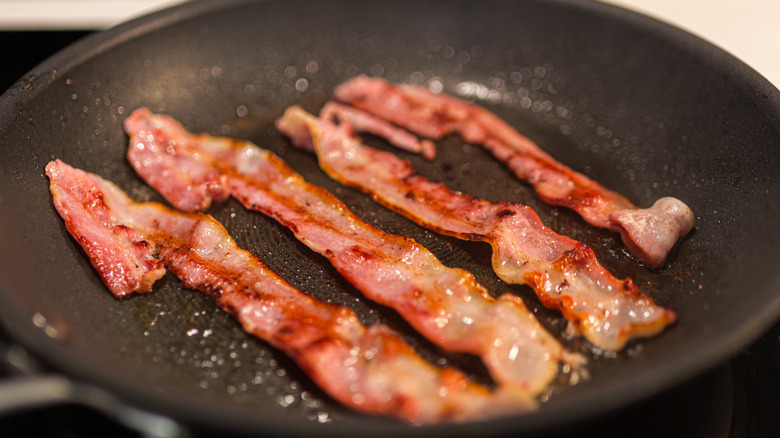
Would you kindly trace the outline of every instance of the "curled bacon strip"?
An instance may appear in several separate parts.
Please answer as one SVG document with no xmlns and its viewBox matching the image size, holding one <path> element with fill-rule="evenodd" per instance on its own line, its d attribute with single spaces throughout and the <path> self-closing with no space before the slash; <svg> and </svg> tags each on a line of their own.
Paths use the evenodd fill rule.
<svg viewBox="0 0 780 438">
<path fill-rule="evenodd" d="M 693 213 L 682 201 L 670 197 L 662 198 L 650 209 L 639 209 L 623 197 L 562 164 L 543 151 L 531 140 L 519 133 L 501 119 L 485 109 L 451 96 L 433 93 L 422 87 L 407 85 L 396 86 L 381 79 L 358 76 L 337 87 L 334 93 L 335 98 L 425 137 L 439 139 L 451 133 L 458 133 L 465 141 L 481 145 L 507 166 L 519 179 L 529 182 L 542 200 L 552 205 L 562 206 L 575 210 L 590 224 L 620 233 L 627 247 L 635 257 L 654 268 L 661 267 L 673 246 L 694 227 Z"/>
<path fill-rule="evenodd" d="M 250 253 L 239 248 L 219 223 L 208 215 L 180 213 L 155 203 L 136 203 L 117 187 L 96 175 L 73 168 L 57 159 L 46 166 L 55 205 L 71 233 L 84 248 L 103 279 L 119 276 L 127 279 L 127 285 L 117 288 L 111 280 L 107 284 L 117 298 L 125 297 L 129 290 L 148 291 L 153 284 L 124 269 L 138 260 L 137 251 L 126 251 L 125 247 L 138 247 L 143 260 L 160 258 L 154 266 L 142 263 L 147 273 L 163 274 L 163 263 L 189 288 L 197 289 L 211 296 L 219 307 L 237 319 L 246 331 L 265 340 L 291 357 L 325 391 L 345 405 L 366 413 L 394 416 L 416 424 L 453 420 L 474 420 L 533 409 L 536 403 L 524 392 L 507 386 L 492 392 L 469 380 L 460 372 L 451 368 L 437 368 L 422 359 L 388 327 L 380 324 L 364 327 L 351 309 L 321 302 L 295 289 Z"/>
<path fill-rule="evenodd" d="M 125 129 L 130 134 L 129 160 L 139 175 L 155 187 L 169 187 L 163 193 L 168 201 L 180 208 L 203 204 L 202 200 L 192 203 L 189 194 L 196 192 L 208 196 L 202 188 L 223 181 L 229 192 L 247 208 L 263 212 L 293 231 L 299 240 L 328 259 L 341 274 L 368 298 L 394 309 L 425 337 L 446 350 L 473 354 L 481 357 L 497 384 L 516 386 L 536 396 L 557 376 L 561 360 L 576 365 L 584 359 L 564 350 L 558 341 L 541 326 L 519 297 L 507 294 L 495 299 L 465 270 L 446 267 L 431 253 L 412 239 L 383 232 L 359 218 L 334 196 L 322 188 L 309 184 L 276 156 L 246 141 L 190 133 L 170 117 L 151 114 L 147 109 L 138 109 L 125 122 Z M 189 173 L 161 170 L 160 162 L 175 169 L 180 161 L 186 169 L 201 165 L 201 171 Z M 178 187 L 184 194 L 179 197 L 172 187 Z"/>
<path fill-rule="evenodd" d="M 339 182 L 363 190 L 379 202 L 425 227 L 462 239 L 488 242 L 493 248 L 493 267 L 498 276 L 508 283 L 529 284 L 545 306 L 558 309 L 593 344 L 606 350 L 620 350 L 629 339 L 655 335 L 677 319 L 674 311 L 657 306 L 650 297 L 642 294 L 630 279 L 619 281 L 599 264 L 592 251 L 587 245 L 556 233 L 544 226 L 534 211 L 526 206 L 507 202 L 493 203 L 453 191 L 440 183 L 432 182 L 415 172 L 408 161 L 402 160 L 392 154 L 365 146 L 347 130 L 307 113 L 299 107 L 290 107 L 276 125 L 289 136 L 302 148 L 315 150 L 323 170 Z"/>
</svg>

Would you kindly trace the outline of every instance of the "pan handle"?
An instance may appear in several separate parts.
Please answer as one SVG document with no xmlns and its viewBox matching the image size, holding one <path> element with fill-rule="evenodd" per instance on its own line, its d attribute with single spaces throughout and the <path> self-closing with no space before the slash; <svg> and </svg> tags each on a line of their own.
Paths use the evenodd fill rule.
<svg viewBox="0 0 780 438">
<path fill-rule="evenodd" d="M 122 402 L 108 392 L 96 386 L 71 380 L 61 375 L 40 373 L 41 366 L 18 345 L 9 346 L 0 341 L 1 359 L 6 368 L 13 370 L 16 375 L 0 381 L 0 416 L 26 410 L 42 408 L 63 404 L 79 404 L 93 409 L 129 428 L 138 432 L 145 438 L 186 438 L 190 436 L 186 429 L 171 419 L 134 408 Z"/>
<path fill-rule="evenodd" d="M 136 409 L 120 402 L 113 395 L 95 386 L 75 382 L 65 377 L 56 375 L 44 375 L 32 377 L 14 377 L 0 383 L 0 416 L 18 411 L 69 403 L 80 404 L 94 409 L 149 438 L 184 438 L 188 436 L 185 430 L 171 419 Z"/>
</svg>

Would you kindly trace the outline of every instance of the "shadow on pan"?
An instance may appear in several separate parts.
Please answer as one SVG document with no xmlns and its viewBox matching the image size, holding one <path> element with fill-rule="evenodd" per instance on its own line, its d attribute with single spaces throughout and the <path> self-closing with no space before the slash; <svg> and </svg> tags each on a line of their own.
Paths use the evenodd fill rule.
<svg viewBox="0 0 780 438">
<path fill-rule="evenodd" d="M 584 1 L 462 2 L 229 2 L 190 3 L 83 39 L 34 68 L 0 99 L 0 246 L 0 317 L 14 340 L 77 383 L 117 401 L 124 416 L 151 412 L 192 428 L 273 435 L 474 435 L 549 432 L 610 412 L 701 374 L 739 351 L 776 320 L 780 311 L 777 236 L 780 93 L 769 83 L 730 55 L 674 28 L 610 6 Z M 360 215 L 385 230 L 414 237 L 447 264 L 470 269 L 491 292 L 520 294 L 553 334 L 562 334 L 566 326 L 555 312 L 542 308 L 528 288 L 506 285 L 492 274 L 489 247 L 437 236 L 380 207 L 361 194 L 330 181 L 318 168 L 313 156 L 294 150 L 271 123 L 291 103 L 316 111 L 337 84 L 357 74 L 380 75 L 392 81 L 433 84 L 492 109 L 563 162 L 646 206 L 659 196 L 677 196 L 694 209 L 698 224 L 661 270 L 649 270 L 627 257 L 615 235 L 591 228 L 570 212 L 546 206 L 481 150 L 451 137 L 440 142 L 438 159 L 430 162 L 406 155 L 423 174 L 481 198 L 522 202 L 534 208 L 550 228 L 591 244 L 604 265 L 619 277 L 630 276 L 658 302 L 679 311 L 679 323 L 657 338 L 632 344 L 618 355 L 605 356 L 577 340 L 565 339 L 566 346 L 589 355 L 591 379 L 572 387 L 559 387 L 537 413 L 476 424 L 416 428 L 351 412 L 330 401 L 283 355 L 249 335 L 201 294 L 181 288 L 174 276 L 165 277 L 153 293 L 118 302 L 110 296 L 53 209 L 42 167 L 54 157 L 109 178 L 140 201 L 161 199 L 135 176 L 124 157 L 127 141 L 120 123 L 135 108 L 143 106 L 178 117 L 191 130 L 246 138 L 279 154 L 310 181 L 335 193 Z M 445 353 L 425 342 L 391 312 L 365 300 L 321 258 L 307 249 L 275 222 L 229 201 L 210 208 L 243 248 L 251 250 L 294 285 L 318 297 L 353 307 L 365 323 L 386 322 L 400 332 L 424 357 L 464 369 L 479 380 L 486 376 L 471 358 Z"/>
</svg>

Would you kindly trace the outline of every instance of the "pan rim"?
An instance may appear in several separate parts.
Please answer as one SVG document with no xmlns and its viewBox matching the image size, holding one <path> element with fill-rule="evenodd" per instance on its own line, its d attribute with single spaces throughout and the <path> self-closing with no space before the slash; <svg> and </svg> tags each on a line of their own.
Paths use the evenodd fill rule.
<svg viewBox="0 0 780 438">
<path fill-rule="evenodd" d="M 116 376 L 97 369 L 85 369 L 83 364 L 57 342 L 47 337 L 29 322 L 8 311 L 4 290 L 0 290 L 0 320 L 9 334 L 36 355 L 69 374 L 97 383 L 136 406 L 154 406 L 154 412 L 170 412 L 174 418 L 186 418 L 196 423 L 200 416 L 190 410 L 209 409 L 209 404 L 171 408 L 176 400 L 154 400 L 159 395 L 152 395 L 117 380 Z M 101 53 L 138 36 L 188 18 L 253 2 L 249 0 L 231 0 L 227 2 L 199 2 L 187 3 L 124 24 L 110 30 L 90 35 L 49 58 L 30 71 L 25 77 L 44 81 L 36 84 L 33 91 L 24 94 L 26 99 L 44 92 L 54 70 L 61 74 Z M 737 353 L 739 348 L 746 345 L 746 340 L 754 340 L 780 316 L 780 296 L 773 302 L 764 307 L 764 311 L 745 323 L 717 346 L 710 344 L 693 357 L 680 358 L 673 366 L 673 372 L 668 375 L 655 376 L 653 385 L 639 385 L 630 395 L 613 387 L 611 392 L 597 394 L 610 400 L 608 404 L 585 403 L 586 408 L 566 415 L 566 420 L 571 422 L 615 409 L 651 396 L 682 382 L 714 366 Z M 780 92 L 762 76 L 736 58 L 696 36 L 654 19 L 608 4 L 583 0 L 553 0 L 557 3 L 615 17 L 616 20 L 628 20 L 648 31 L 672 40 L 714 63 L 717 69 L 730 72 L 733 82 L 744 86 L 743 90 L 763 99 L 753 99 L 766 104 L 766 113 L 777 123 L 780 113 Z M 560 421 L 567 408 L 565 404 L 526 417 L 520 426 L 517 417 L 489 421 L 501 430 L 537 430 L 553 420 Z M 11 105 L 0 105 L 0 126 L 4 126 L 19 103 L 13 91 L 25 86 L 24 77 L 1 96 L 0 102 L 13 101 Z M 319 425 L 300 423 L 295 426 L 302 433 L 323 433 Z M 477 434 L 481 427 L 477 423 L 457 426 L 459 433 Z M 268 417 L 270 429 L 289 430 L 290 423 Z M 333 428 L 333 432 L 340 434 L 355 431 L 354 425 Z M 780 278 L 776 278 L 767 286 L 780 291 Z M 455 430 L 453 425 L 439 425 L 434 428 L 441 431 Z M 423 427 L 412 433 L 431 434 L 430 428 Z M 257 421 L 249 421 L 236 428 L 243 430 Z M 236 415 L 233 421 L 240 423 L 243 415 Z"/>
</svg>

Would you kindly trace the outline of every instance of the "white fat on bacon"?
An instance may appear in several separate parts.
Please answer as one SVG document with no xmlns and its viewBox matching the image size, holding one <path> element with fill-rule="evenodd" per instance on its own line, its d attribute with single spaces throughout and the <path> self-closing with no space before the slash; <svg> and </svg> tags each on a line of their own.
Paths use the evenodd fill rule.
<svg viewBox="0 0 780 438">
<path fill-rule="evenodd" d="M 651 298 L 641 293 L 630 279 L 618 280 L 599 264 L 592 251 L 587 245 L 556 233 L 544 226 L 534 211 L 526 206 L 507 202 L 493 203 L 456 192 L 415 172 L 408 161 L 402 160 L 393 154 L 365 146 L 347 130 L 312 115 L 297 106 L 289 108 L 277 123 L 277 127 L 292 138 L 297 146 L 316 152 L 322 169 L 336 181 L 365 191 L 380 203 L 433 230 L 462 239 L 488 242 L 493 248 L 493 267 L 498 276 L 508 283 L 530 285 L 543 304 L 559 310 L 591 343 L 605 350 L 619 350 L 632 338 L 654 336 L 676 320 L 674 311 L 656 305 Z"/>
<path fill-rule="evenodd" d="M 210 216 L 175 211 L 156 203 L 136 203 L 116 186 L 96 175 L 81 171 L 57 160 L 46 166 L 55 206 L 71 234 L 87 252 L 93 264 L 116 298 L 126 297 L 129 293 L 149 291 L 155 279 L 164 274 L 166 265 L 188 288 L 197 289 L 211 296 L 219 307 L 235 317 L 246 331 L 265 340 L 288 355 L 328 394 L 345 405 L 362 412 L 396 417 L 414 424 L 485 419 L 534 409 L 537 403 L 524 391 L 506 385 L 492 391 L 467 379 L 463 373 L 452 368 L 435 367 L 418 356 L 401 338 L 385 325 L 362 326 L 353 310 L 319 301 L 291 286 L 252 254 L 239 248 L 220 224 Z M 125 268 L 138 263 L 143 274 Z M 138 247 L 144 255 L 128 249 Z"/>
<path fill-rule="evenodd" d="M 627 248 L 636 258 L 654 268 L 661 267 L 677 241 L 688 233 L 694 227 L 694 216 L 689 207 L 677 198 L 666 197 L 660 205 L 641 210 L 624 197 L 560 163 L 497 116 L 485 109 L 452 96 L 434 93 L 423 87 L 408 85 L 395 85 L 381 79 L 358 76 L 337 87 L 333 94 L 335 98 L 376 116 L 385 123 L 391 123 L 431 139 L 439 139 L 454 132 L 468 142 L 483 146 L 510 169 L 518 178 L 531 184 L 541 199 L 550 204 L 573 209 L 592 225 L 619 232 Z M 369 114 L 359 114 L 344 111 L 340 119 L 349 122 L 350 115 L 361 122 L 352 128 L 370 125 Z"/>
<path fill-rule="evenodd" d="M 206 205 L 209 192 L 200 188 L 221 184 L 247 208 L 263 212 L 290 229 L 301 242 L 327 258 L 344 278 L 370 299 L 394 309 L 419 332 L 433 343 L 449 351 L 474 354 L 482 359 L 492 377 L 498 384 L 518 387 L 536 396 L 544 391 L 558 374 L 562 364 L 578 366 L 585 361 L 581 356 L 567 352 L 553 336 L 543 328 L 519 297 L 507 293 L 495 300 L 467 271 L 445 266 L 430 252 L 412 239 L 383 232 L 359 218 L 334 196 L 322 188 L 308 183 L 275 155 L 247 141 L 189 133 L 174 119 L 139 108 L 125 120 L 125 128 L 130 136 L 128 158 L 137 173 L 163 194 L 177 208 Z M 177 163 L 185 163 L 186 168 L 202 165 L 198 172 L 177 172 Z M 191 193 L 200 193 L 204 198 L 193 202 Z"/>
</svg>

